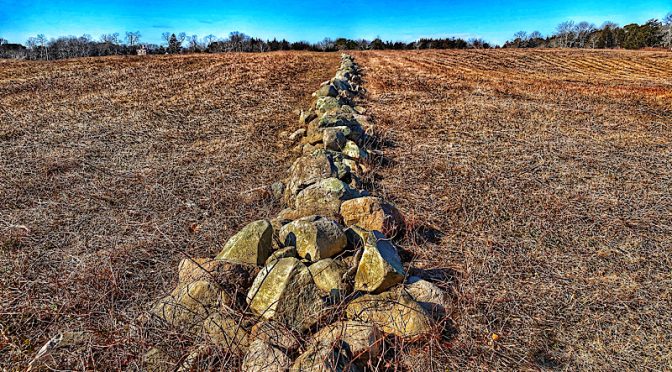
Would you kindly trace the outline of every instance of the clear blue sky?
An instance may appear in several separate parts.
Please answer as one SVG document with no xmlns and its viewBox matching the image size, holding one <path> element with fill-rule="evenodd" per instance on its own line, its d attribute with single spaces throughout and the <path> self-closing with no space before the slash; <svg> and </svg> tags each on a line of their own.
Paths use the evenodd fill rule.
<svg viewBox="0 0 672 372">
<path fill-rule="evenodd" d="M 519 30 L 538 30 L 545 34 L 551 33 L 557 23 L 568 19 L 589 21 L 598 24 L 610 20 L 622 25 L 633 22 L 641 23 L 651 18 L 661 18 L 672 10 L 672 0 L 522 0 L 502 1 L 490 0 L 418 1 L 406 0 L 304 1 L 283 1 L 253 0 L 241 1 L 191 0 L 105 0 L 0 0 L 0 36 L 15 42 L 24 42 L 29 36 L 42 33 L 49 37 L 89 34 L 97 39 L 101 33 L 141 31 L 143 42 L 160 42 L 162 32 L 169 31 L 200 35 L 213 34 L 222 37 L 235 30 L 257 37 L 268 38 L 277 37 L 295 41 L 299 40 L 318 41 L 327 36 L 371 39 L 379 36 L 385 40 L 411 41 L 421 37 L 482 37 L 491 42 L 502 43 Z"/>
</svg>

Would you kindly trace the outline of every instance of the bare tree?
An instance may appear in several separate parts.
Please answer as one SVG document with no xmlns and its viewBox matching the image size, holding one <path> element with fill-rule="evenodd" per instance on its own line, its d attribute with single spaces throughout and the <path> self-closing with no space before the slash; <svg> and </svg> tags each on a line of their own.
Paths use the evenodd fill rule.
<svg viewBox="0 0 672 372">
<path fill-rule="evenodd" d="M 672 48 L 672 12 L 669 12 L 663 19 L 664 28 L 663 33 L 663 45 L 668 48 Z"/>
<path fill-rule="evenodd" d="M 574 34 L 573 36 L 574 28 L 574 21 L 567 21 L 560 23 L 556 28 L 557 34 L 561 41 L 561 47 L 565 48 L 570 47 L 573 42 Z"/>
<path fill-rule="evenodd" d="M 582 21 L 574 26 L 574 32 L 576 39 L 579 48 L 583 48 L 586 44 L 591 33 L 595 32 L 595 25 L 585 21 Z"/>
<path fill-rule="evenodd" d="M 216 40 L 216 36 L 212 34 L 210 34 L 204 37 L 205 45 L 206 48 L 210 46 L 210 44 L 211 44 Z"/>
<path fill-rule="evenodd" d="M 40 47 L 40 58 L 42 59 L 44 54 L 45 57 L 46 55 L 46 60 L 48 60 L 49 59 L 47 43 L 47 39 L 45 35 L 43 34 L 38 34 L 36 38 L 36 42 Z"/>
<path fill-rule="evenodd" d="M 0 39 L 0 45 L 3 45 L 8 43 L 7 39 L 2 38 L 1 36 Z"/>
<path fill-rule="evenodd" d="M 514 34 L 514 39 L 520 39 L 521 41 L 525 41 L 528 39 L 527 32 L 525 31 L 519 31 Z"/>
<path fill-rule="evenodd" d="M 171 37 L 172 34 L 169 32 L 163 32 L 162 35 L 162 39 L 165 40 L 167 46 L 168 45 L 169 45 Z"/>
<path fill-rule="evenodd" d="M 135 31 L 137 32 L 126 32 L 126 38 L 128 45 L 132 47 L 133 46 L 137 44 L 139 42 L 141 35 L 139 31 Z"/>
<path fill-rule="evenodd" d="M 531 39 L 542 39 L 544 38 L 540 31 L 534 31 L 528 36 L 530 40 Z"/>
<path fill-rule="evenodd" d="M 190 51 L 194 52 L 195 51 L 198 49 L 199 49 L 198 37 L 197 35 L 192 35 L 187 38 L 188 39 Z"/>
</svg>

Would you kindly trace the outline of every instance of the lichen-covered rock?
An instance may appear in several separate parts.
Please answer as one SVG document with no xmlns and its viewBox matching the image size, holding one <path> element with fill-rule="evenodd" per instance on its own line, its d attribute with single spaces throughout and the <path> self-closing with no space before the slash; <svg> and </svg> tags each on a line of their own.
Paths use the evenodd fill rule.
<svg viewBox="0 0 672 372">
<path fill-rule="evenodd" d="M 283 323 L 292 329 L 301 330 L 307 329 L 318 321 L 322 307 L 321 297 L 309 271 L 302 262 L 295 258 L 282 258 L 263 268 L 257 276 L 247 296 L 247 301 L 251 309 L 256 315 L 265 320 L 273 320 Z"/>
<path fill-rule="evenodd" d="M 337 127 L 333 128 L 325 128 L 323 131 L 323 136 L 322 141 L 324 144 L 324 148 L 335 151 L 341 151 L 346 144 L 347 138 L 345 132 L 349 133 L 350 131 L 345 127 Z M 337 128 L 344 128 L 347 130 L 335 129 Z"/>
<path fill-rule="evenodd" d="M 325 294 L 331 295 L 337 298 L 341 298 L 347 294 L 348 287 L 347 283 L 344 282 L 343 277 L 347 270 L 347 267 L 340 261 L 332 259 L 323 259 L 309 266 L 309 269 L 318 288 Z"/>
<path fill-rule="evenodd" d="M 451 306 L 451 300 L 449 295 L 435 284 L 414 276 L 408 278 L 406 283 L 404 286 L 406 290 L 416 302 L 417 302 L 430 314 L 436 319 L 439 320 L 445 317 Z"/>
<path fill-rule="evenodd" d="M 291 353 L 300 347 L 301 344 L 299 339 L 293 331 L 281 323 L 270 321 L 262 321 L 252 327 L 251 334 L 252 339 L 258 339 Z"/>
<path fill-rule="evenodd" d="M 222 259 L 231 261 L 256 265 L 263 265 L 271 253 L 273 229 L 271 223 L 266 220 L 261 220 L 250 223 L 239 232 L 229 239 L 222 250 L 215 259 Z"/>
<path fill-rule="evenodd" d="M 266 261 L 266 266 L 268 266 L 271 262 L 276 261 L 282 258 L 292 257 L 297 258 L 298 254 L 296 248 L 297 247 L 290 246 L 276 250 Z"/>
<path fill-rule="evenodd" d="M 333 85 L 329 84 L 328 85 L 324 85 L 314 93 L 318 97 L 327 97 L 325 96 L 334 97 L 338 97 L 338 91 Z"/>
<path fill-rule="evenodd" d="M 321 215 L 327 217 L 339 217 L 341 202 L 348 200 L 358 197 L 368 195 L 367 193 L 358 191 L 337 178 L 331 178 L 325 179 L 306 188 L 299 193 L 294 201 L 295 209 L 302 215 Z"/>
<path fill-rule="evenodd" d="M 343 154 L 351 158 L 356 159 L 360 159 L 364 160 L 364 159 L 368 158 L 368 154 L 365 150 L 361 149 L 354 141 L 348 140 L 342 148 Z"/>
<path fill-rule="evenodd" d="M 352 354 L 342 342 L 338 342 L 337 345 L 329 345 L 331 346 L 320 345 L 310 348 L 296 359 L 290 370 L 292 372 L 357 372 L 364 371 L 353 362 Z"/>
<path fill-rule="evenodd" d="M 340 213 L 346 226 L 355 225 L 368 230 L 375 230 L 380 231 L 387 236 L 393 236 L 400 230 L 403 225 L 403 220 L 401 215 L 397 208 L 377 197 L 362 197 L 349 200 L 342 203 Z"/>
<path fill-rule="evenodd" d="M 180 327 L 189 330 L 194 330 L 209 314 L 217 309 L 221 303 L 230 303 L 231 299 L 229 295 L 224 292 L 219 290 L 216 285 L 204 280 L 199 280 L 177 287 L 170 295 L 163 298 L 157 302 L 150 312 L 154 315 L 171 325 Z"/>
<path fill-rule="evenodd" d="M 402 291 L 385 292 L 378 295 L 365 295 L 354 300 L 350 303 L 346 309 L 347 318 L 351 320 L 358 320 L 375 324 L 386 334 L 393 334 L 405 338 L 411 338 L 425 334 L 431 331 L 433 324 L 432 319 L 423 307 L 412 298 L 409 294 L 402 290 Z"/>
<path fill-rule="evenodd" d="M 390 241 L 381 233 L 377 231 L 372 231 L 364 240 L 364 248 L 355 277 L 355 281 L 354 290 L 363 291 L 374 293 L 380 293 L 403 281 L 405 274 L 401 261 L 396 249 Z"/>
<path fill-rule="evenodd" d="M 318 113 L 325 113 L 331 111 L 336 110 L 342 106 L 343 102 L 338 98 L 328 96 L 326 97 L 321 97 L 317 99 L 316 104 L 316 108 Z"/>
<path fill-rule="evenodd" d="M 280 234 L 280 240 L 287 246 L 295 246 L 299 257 L 314 261 L 332 257 L 342 252 L 347 244 L 347 239 L 341 227 L 334 221 L 318 216 L 308 216 L 292 222 L 282 227 Z"/>
<path fill-rule="evenodd" d="M 324 179 L 332 177 L 340 179 L 347 179 L 349 174 L 349 169 L 342 164 L 342 155 L 338 155 L 331 152 L 328 152 L 324 151 L 311 151 L 310 154 L 299 157 L 292 165 L 289 170 L 289 176 L 286 183 L 285 198 L 289 200 L 303 189 Z"/>
<path fill-rule="evenodd" d="M 241 370 L 245 372 L 285 372 L 291 367 L 291 361 L 285 352 L 261 340 L 256 340 L 251 343 L 248 351 L 243 360 Z"/>
<path fill-rule="evenodd" d="M 317 345 L 325 345 L 332 346 L 337 344 L 339 340 L 345 343 L 355 359 L 366 361 L 371 361 L 374 366 L 382 353 L 383 339 L 383 334 L 374 324 L 358 321 L 349 320 L 345 321 L 338 321 L 323 328 L 312 336 L 310 347 L 317 347 Z"/>
<path fill-rule="evenodd" d="M 249 345 L 249 332 L 242 327 L 240 320 L 230 315 L 217 312 L 210 315 L 204 322 L 203 327 L 210 340 L 217 345 L 234 354 L 244 354 Z"/>
<path fill-rule="evenodd" d="M 298 140 L 298 139 L 303 137 L 306 133 L 306 129 L 304 128 L 300 128 L 295 131 L 291 133 L 288 137 L 289 140 L 293 142 Z"/>
</svg>

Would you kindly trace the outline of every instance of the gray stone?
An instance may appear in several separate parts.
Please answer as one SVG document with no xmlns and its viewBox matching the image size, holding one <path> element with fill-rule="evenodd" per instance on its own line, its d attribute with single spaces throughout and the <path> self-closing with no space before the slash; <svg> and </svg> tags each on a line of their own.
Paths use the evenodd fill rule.
<svg viewBox="0 0 672 372">
<path fill-rule="evenodd" d="M 360 192 L 352 188 L 347 184 L 337 178 L 328 178 L 309 186 L 303 190 L 297 195 L 294 203 L 295 207 L 299 214 L 306 215 L 319 215 L 338 218 L 340 210 L 341 203 L 346 200 L 368 195 L 365 191 Z"/>
<path fill-rule="evenodd" d="M 316 261 L 334 256 L 342 252 L 347 243 L 347 239 L 342 229 L 338 224 L 331 220 L 317 216 L 308 216 L 292 222 L 284 226 L 280 232 L 280 240 L 286 245 L 291 246 L 295 246 L 299 257 L 304 258 L 310 261 Z"/>
</svg>

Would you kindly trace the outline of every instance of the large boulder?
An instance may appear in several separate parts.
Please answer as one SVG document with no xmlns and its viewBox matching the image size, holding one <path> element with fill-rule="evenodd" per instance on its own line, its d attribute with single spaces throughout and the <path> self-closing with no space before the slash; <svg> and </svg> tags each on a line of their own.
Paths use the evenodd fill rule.
<svg viewBox="0 0 672 372">
<path fill-rule="evenodd" d="M 291 257 L 297 258 L 298 254 L 296 248 L 292 246 L 287 246 L 287 247 L 276 250 L 266 261 L 266 265 L 268 265 L 274 261 L 276 261 L 282 258 Z"/>
<path fill-rule="evenodd" d="M 359 321 L 348 320 L 344 321 L 338 321 L 323 328 L 314 334 L 310 342 L 309 347 L 317 347 L 318 345 L 327 346 L 337 345 L 340 340 L 346 344 L 355 359 L 363 361 L 371 361 L 374 366 L 382 353 L 383 339 L 383 333 L 373 324 Z"/>
<path fill-rule="evenodd" d="M 379 293 L 388 289 L 404 280 L 405 274 L 400 258 L 394 245 L 381 233 L 377 231 L 372 231 L 365 238 L 363 252 L 360 259 L 355 277 L 355 281 L 354 290 L 363 291 L 374 293 Z"/>
<path fill-rule="evenodd" d="M 341 227 L 334 221 L 318 216 L 308 216 L 292 222 L 282 227 L 279 237 L 285 246 L 295 246 L 298 254 L 302 258 L 312 261 L 316 261 L 334 256 L 342 252 L 347 244 L 347 239 Z"/>
<path fill-rule="evenodd" d="M 211 341 L 215 344 L 234 354 L 244 354 L 249 345 L 249 332 L 243 328 L 241 321 L 231 315 L 219 312 L 214 312 L 204 322 L 203 328 Z"/>
<path fill-rule="evenodd" d="M 368 196 L 349 200 L 342 203 L 340 213 L 346 226 L 355 225 L 368 230 L 375 230 L 380 231 L 387 236 L 394 236 L 400 229 L 403 225 L 403 219 L 397 208 L 377 197 L 372 197 Z"/>
<path fill-rule="evenodd" d="M 279 349 L 261 340 L 254 340 L 251 344 L 247 353 L 242 362 L 241 370 L 244 372 L 285 372 L 290 368 L 291 362 L 286 353 Z"/>
<path fill-rule="evenodd" d="M 295 207 L 299 214 L 306 215 L 321 215 L 327 217 L 339 217 L 340 207 L 343 201 L 367 195 L 367 193 L 358 191 L 339 179 L 334 177 L 325 179 L 306 188 L 299 193 L 294 201 Z"/>
<path fill-rule="evenodd" d="M 271 223 L 266 220 L 260 220 L 251 223 L 246 226 L 239 232 L 229 239 L 222 250 L 215 258 L 236 262 L 257 265 L 263 265 L 271 253 L 273 230 Z"/>
<path fill-rule="evenodd" d="M 341 298 L 348 293 L 348 286 L 343 279 L 344 276 L 348 269 L 346 265 L 338 260 L 328 258 L 316 262 L 308 267 L 318 288 L 325 294 L 334 296 L 336 298 Z"/>
<path fill-rule="evenodd" d="M 334 97 L 338 97 L 338 91 L 334 86 L 330 84 L 326 84 L 319 88 L 314 94 L 318 97 L 327 97 L 325 96 Z"/>
<path fill-rule="evenodd" d="M 269 264 L 260 271 L 247 295 L 247 301 L 252 311 L 263 320 L 274 320 L 284 324 L 292 329 L 303 331 L 318 322 L 322 308 L 322 302 L 320 294 L 307 267 L 302 262 L 295 258 L 283 258 Z"/>
<path fill-rule="evenodd" d="M 429 313 L 436 319 L 439 320 L 445 317 L 451 309 L 452 303 L 449 295 L 443 290 L 433 283 L 415 276 L 413 276 L 408 278 L 404 287 L 414 300 L 420 304 Z"/>
<path fill-rule="evenodd" d="M 168 296 L 164 297 L 156 303 L 150 311 L 155 316 L 170 324 L 187 330 L 194 331 L 209 314 L 217 310 L 222 303 L 227 304 L 231 303 L 232 301 L 229 295 L 210 282 L 205 280 L 198 280 L 178 287 Z"/>
<path fill-rule="evenodd" d="M 347 318 L 351 320 L 358 320 L 375 324 L 382 329 L 385 334 L 392 334 L 404 338 L 413 338 L 427 333 L 432 330 L 433 322 L 430 316 L 423 307 L 412 298 L 409 294 L 402 290 L 386 292 L 378 295 L 365 295 L 354 300 L 347 306 L 346 311 Z"/>
</svg>

